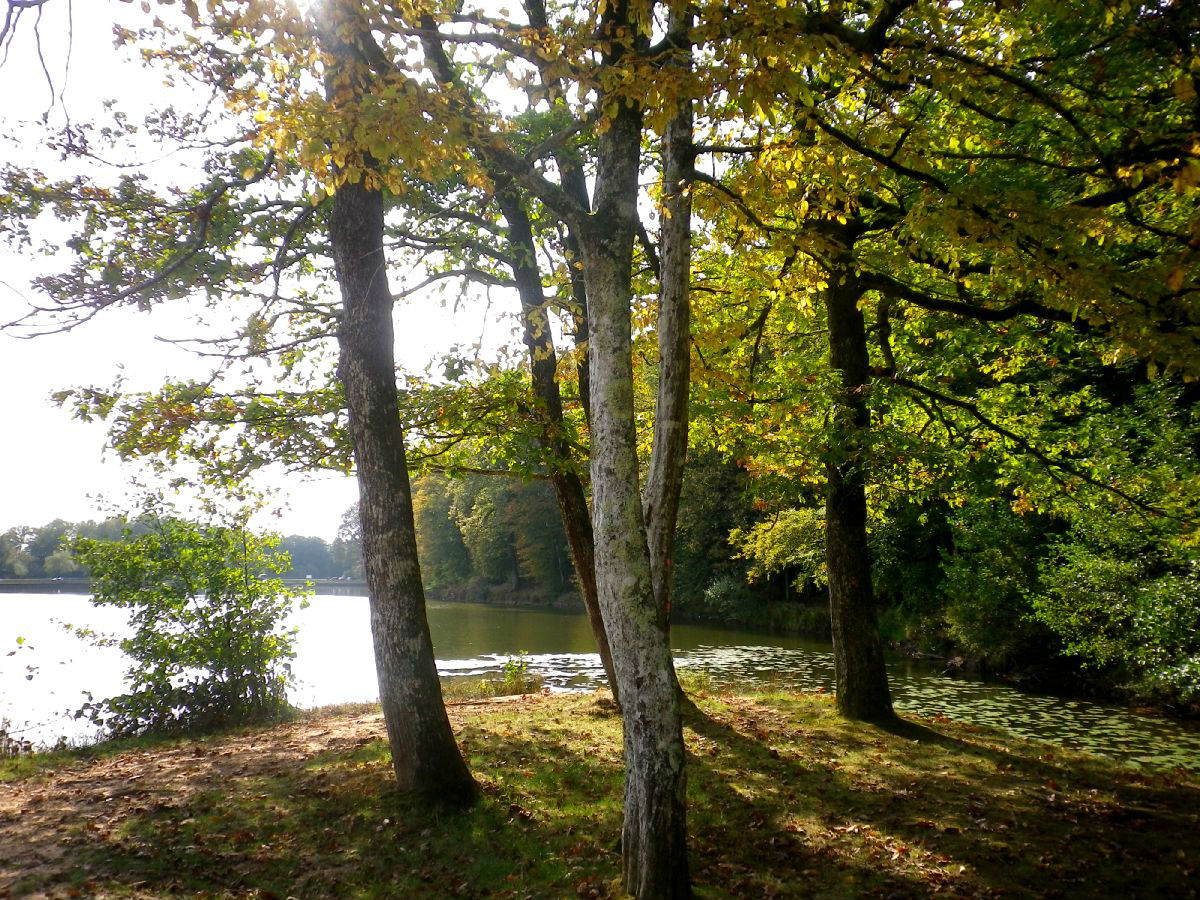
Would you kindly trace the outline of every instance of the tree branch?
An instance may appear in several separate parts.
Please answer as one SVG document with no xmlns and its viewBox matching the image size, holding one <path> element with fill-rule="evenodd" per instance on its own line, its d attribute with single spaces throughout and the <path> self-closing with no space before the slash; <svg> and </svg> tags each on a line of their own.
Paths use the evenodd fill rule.
<svg viewBox="0 0 1200 900">
<path fill-rule="evenodd" d="M 998 309 L 965 302 L 931 296 L 882 273 L 863 273 L 860 277 L 860 283 L 866 288 L 929 310 L 949 313 L 988 322 L 999 322 L 1026 315 L 1045 320 L 1074 325 L 1082 330 L 1092 330 L 1087 323 L 1064 311 L 1052 308 L 1029 299 L 1018 300 Z"/>
<path fill-rule="evenodd" d="M 998 423 L 979 410 L 978 406 L 970 402 L 936 391 L 893 372 L 889 376 L 895 384 L 921 394 L 932 400 L 962 410 L 988 429 L 1011 442 L 1042 465 L 1052 476 L 1055 469 L 1062 471 L 1092 486 L 1117 496 L 1142 512 L 1157 517 L 1177 518 L 1154 506 L 1145 502 L 1114 486 L 1103 482 L 1066 461 L 1053 459 L 1034 445 L 1027 439 Z"/>
</svg>

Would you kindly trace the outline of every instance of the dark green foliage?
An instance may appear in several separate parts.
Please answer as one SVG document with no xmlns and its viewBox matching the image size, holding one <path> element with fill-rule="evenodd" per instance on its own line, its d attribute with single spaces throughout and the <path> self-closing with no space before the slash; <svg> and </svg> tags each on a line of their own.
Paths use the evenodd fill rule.
<svg viewBox="0 0 1200 900">
<path fill-rule="evenodd" d="M 428 588 L 459 587 L 474 578 L 515 589 L 529 587 L 552 597 L 572 588 L 572 566 L 553 491 L 545 480 L 526 481 L 502 474 L 488 475 L 470 474 L 452 478 L 439 475 L 426 475 L 414 481 L 414 506 L 422 571 Z"/>
<path fill-rule="evenodd" d="M 733 623 L 744 621 L 754 613 L 755 598 L 745 580 L 732 573 L 727 572 L 713 578 L 700 597 L 689 597 L 687 604 L 681 604 L 681 611 L 685 613 L 699 614 L 709 619 Z"/>
<path fill-rule="evenodd" d="M 129 692 L 81 710 L 114 735 L 203 729 L 276 717 L 287 709 L 286 691 L 293 654 L 293 632 L 284 630 L 283 621 L 300 591 L 284 587 L 277 575 L 288 567 L 287 555 L 278 551 L 276 539 L 253 535 L 244 527 L 196 524 L 175 518 L 148 516 L 139 521 L 148 529 L 138 536 L 128 532 L 122 540 L 98 540 L 79 536 L 70 542 L 70 549 L 93 574 L 93 603 L 129 609 L 132 635 L 116 643 L 131 659 Z"/>
<path fill-rule="evenodd" d="M 754 514 L 747 491 L 748 477 L 742 469 L 713 452 L 694 454 L 687 460 L 680 497 L 674 548 L 670 561 L 672 580 L 672 607 L 680 618 L 700 618 L 731 622 L 744 621 L 755 614 L 762 599 L 747 586 L 747 565 L 737 557 L 729 535 L 733 531 L 752 522 Z"/>
<path fill-rule="evenodd" d="M 915 620 L 940 609 L 944 553 L 951 547 L 950 509 L 942 502 L 900 503 L 890 507 L 882 521 L 875 523 L 870 535 L 873 566 L 873 579 L 879 601 L 883 607 L 896 607 Z"/>
<path fill-rule="evenodd" d="M 1200 570 L 1194 552 L 1163 553 L 1163 548 L 1139 538 L 1135 531 L 1097 536 L 1078 529 L 1051 547 L 1041 567 L 1042 590 L 1034 601 L 1037 616 L 1063 638 L 1069 651 L 1082 657 L 1089 666 L 1110 672 L 1138 694 L 1162 701 L 1200 702 Z"/>
<path fill-rule="evenodd" d="M 1002 501 L 974 503 L 955 513 L 951 520 L 952 547 L 945 552 L 940 589 L 947 634 L 957 648 L 991 668 L 1003 668 L 1006 664 L 1046 658 L 1057 653 L 1057 642 L 1047 628 L 1033 617 L 1033 598 L 1038 586 L 1038 566 L 1052 522 L 1031 513 L 1019 517 Z"/>
<path fill-rule="evenodd" d="M 548 480 L 515 484 L 518 489 L 511 492 L 506 512 L 514 524 L 514 536 L 519 569 L 522 577 L 544 586 L 548 590 L 556 594 L 571 589 L 573 578 L 573 569 L 553 490 Z"/>
</svg>

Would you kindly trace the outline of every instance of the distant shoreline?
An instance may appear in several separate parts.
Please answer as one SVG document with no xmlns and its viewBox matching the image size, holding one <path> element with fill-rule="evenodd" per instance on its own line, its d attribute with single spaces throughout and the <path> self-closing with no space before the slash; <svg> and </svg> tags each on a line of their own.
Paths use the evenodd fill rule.
<svg viewBox="0 0 1200 900">
<path fill-rule="evenodd" d="M 91 593 L 91 582 L 89 578 L 63 577 L 61 578 L 8 578 L 0 579 L 0 594 L 24 592 L 86 594 Z M 294 578 L 284 578 L 283 583 L 290 586 L 300 586 L 311 583 L 319 592 L 334 589 L 363 591 L 365 596 L 366 584 L 365 580 L 357 579 L 318 578 L 311 579 Z"/>
</svg>

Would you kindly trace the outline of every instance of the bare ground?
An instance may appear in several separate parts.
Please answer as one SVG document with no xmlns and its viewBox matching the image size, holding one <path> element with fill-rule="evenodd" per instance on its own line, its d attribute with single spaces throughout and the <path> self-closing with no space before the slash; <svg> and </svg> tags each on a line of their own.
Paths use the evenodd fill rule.
<svg viewBox="0 0 1200 900">
<path fill-rule="evenodd" d="M 343 717 L 334 716 L 280 725 L 242 736 L 223 736 L 219 742 L 190 741 L 174 747 L 134 750 L 75 764 L 45 775 L 12 782 L 0 782 L 0 898 L 14 897 L 19 883 L 43 885 L 29 897 L 79 897 L 78 890 L 69 891 L 66 885 L 75 880 L 68 833 L 79 826 L 101 838 L 117 829 L 128 816 L 187 805 L 194 795 L 245 779 L 294 771 L 316 755 L 350 749 L 386 737 L 381 713 L 372 713 Z M 457 727 L 460 708 L 531 699 L 507 697 L 451 704 L 448 712 Z"/>
</svg>

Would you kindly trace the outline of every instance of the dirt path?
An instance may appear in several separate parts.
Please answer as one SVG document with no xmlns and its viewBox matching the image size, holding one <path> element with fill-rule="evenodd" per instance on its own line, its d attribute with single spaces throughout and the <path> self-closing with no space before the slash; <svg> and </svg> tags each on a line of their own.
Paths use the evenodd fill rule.
<svg viewBox="0 0 1200 900">
<path fill-rule="evenodd" d="M 0 784 L 0 898 L 15 897 L 20 882 L 56 886 L 28 896 L 70 897 L 64 881 L 73 874 L 70 845 L 80 840 L 71 836 L 80 826 L 100 837 L 112 832 L 130 815 L 186 805 L 196 793 L 228 785 L 235 780 L 290 773 L 318 754 L 347 749 L 386 737 L 381 713 L 372 713 L 287 724 L 241 736 L 223 736 L 218 740 L 188 742 L 175 747 L 135 750 L 63 767 L 46 775 Z M 520 697 L 458 703 L 449 710 L 453 722 L 466 707 L 514 701 Z"/>
</svg>

